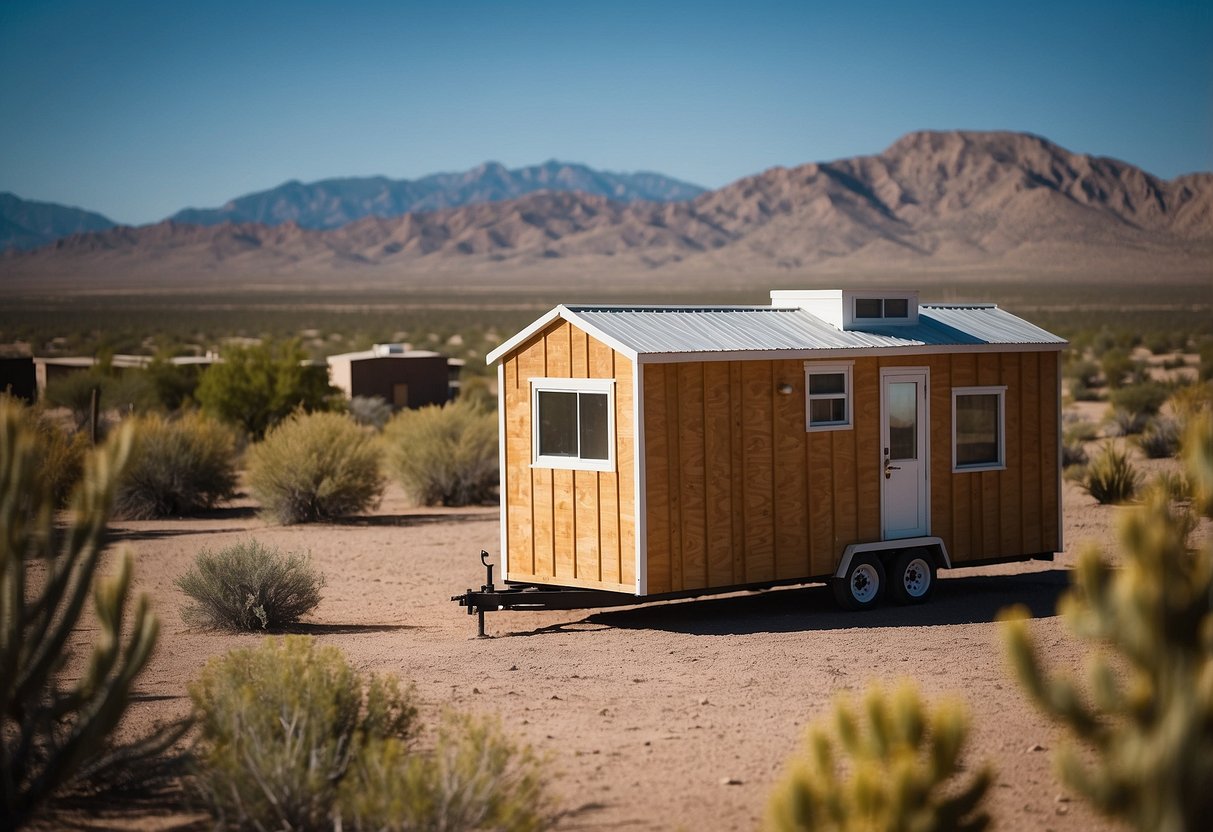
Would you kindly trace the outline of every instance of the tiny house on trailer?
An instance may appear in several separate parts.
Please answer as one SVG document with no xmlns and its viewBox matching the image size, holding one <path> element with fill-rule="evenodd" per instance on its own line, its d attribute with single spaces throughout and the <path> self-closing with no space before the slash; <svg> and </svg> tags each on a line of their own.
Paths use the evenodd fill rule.
<svg viewBox="0 0 1213 832">
<path fill-rule="evenodd" d="M 521 587 L 591 590 L 603 605 L 785 584 L 829 581 L 840 603 L 852 609 L 874 606 L 885 594 L 904 604 L 929 597 L 937 568 L 1052 557 L 1061 547 L 1059 357 L 1065 341 L 991 304 L 919 303 L 917 291 L 772 291 L 770 306 L 558 306 L 487 356 L 498 365 L 501 460 L 501 564 L 508 591 L 457 597 L 470 610 L 551 605 L 555 593 L 509 595 Z"/>
</svg>

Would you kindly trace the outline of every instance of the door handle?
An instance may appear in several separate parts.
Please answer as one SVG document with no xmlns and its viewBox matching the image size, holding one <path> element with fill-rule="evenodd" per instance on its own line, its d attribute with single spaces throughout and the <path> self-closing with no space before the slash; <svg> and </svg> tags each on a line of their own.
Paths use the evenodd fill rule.
<svg viewBox="0 0 1213 832">
<path fill-rule="evenodd" d="M 884 474 L 886 479 L 891 479 L 891 472 L 897 470 L 901 470 L 900 466 L 894 466 L 890 464 L 890 458 L 886 457 L 884 461 Z"/>
</svg>

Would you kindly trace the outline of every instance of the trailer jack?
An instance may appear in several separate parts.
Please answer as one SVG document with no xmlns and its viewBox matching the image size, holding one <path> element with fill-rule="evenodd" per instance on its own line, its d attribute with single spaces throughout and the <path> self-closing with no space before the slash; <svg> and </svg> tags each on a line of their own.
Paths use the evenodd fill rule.
<svg viewBox="0 0 1213 832">
<path fill-rule="evenodd" d="M 477 638 L 491 638 L 485 632 L 485 612 L 507 610 L 574 610 L 637 604 L 644 600 L 630 594 L 600 590 L 538 586 L 508 582 L 501 587 L 494 586 L 494 564 L 490 563 L 488 551 L 481 550 L 480 559 L 486 570 L 486 583 L 478 590 L 469 588 L 461 595 L 452 596 L 451 600 L 466 608 L 468 615 L 477 614 L 478 628 Z"/>
</svg>

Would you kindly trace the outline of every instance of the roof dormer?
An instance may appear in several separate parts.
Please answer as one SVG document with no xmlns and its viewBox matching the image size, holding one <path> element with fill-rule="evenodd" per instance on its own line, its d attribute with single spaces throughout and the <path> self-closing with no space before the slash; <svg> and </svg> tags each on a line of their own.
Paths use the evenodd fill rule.
<svg viewBox="0 0 1213 832">
<path fill-rule="evenodd" d="M 771 290 L 772 306 L 801 308 L 843 331 L 918 324 L 918 292 L 914 290 L 865 290 L 831 289 L 827 290 Z"/>
</svg>

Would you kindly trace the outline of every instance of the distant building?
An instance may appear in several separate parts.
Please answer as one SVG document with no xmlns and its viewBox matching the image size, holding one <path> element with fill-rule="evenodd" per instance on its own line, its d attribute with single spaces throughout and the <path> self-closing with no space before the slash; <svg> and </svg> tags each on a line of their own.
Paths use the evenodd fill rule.
<svg viewBox="0 0 1213 832">
<path fill-rule="evenodd" d="M 327 358 L 330 383 L 351 398 L 356 396 L 381 398 L 395 409 L 417 408 L 432 404 L 441 404 L 456 397 L 459 389 L 459 374 L 464 362 L 459 359 L 450 359 L 438 352 L 409 349 L 405 344 L 377 344 L 370 350 L 333 355 Z"/>
<path fill-rule="evenodd" d="M 0 393 L 6 393 L 31 403 L 36 400 L 36 378 L 34 361 L 29 352 L 28 346 L 23 344 L 12 344 L 10 345 L 0 345 Z"/>
<path fill-rule="evenodd" d="M 37 394 L 40 399 L 45 393 L 48 384 L 74 373 L 87 371 L 101 363 L 97 358 L 90 356 L 66 356 L 64 357 L 37 357 L 32 359 L 34 367 Z M 140 355 L 114 355 L 109 362 L 110 367 L 118 372 L 132 369 L 144 369 L 155 360 L 152 356 Z M 221 360 L 216 352 L 208 351 L 204 356 L 181 356 L 168 359 L 169 363 L 178 366 L 190 366 L 202 369 Z"/>
</svg>

